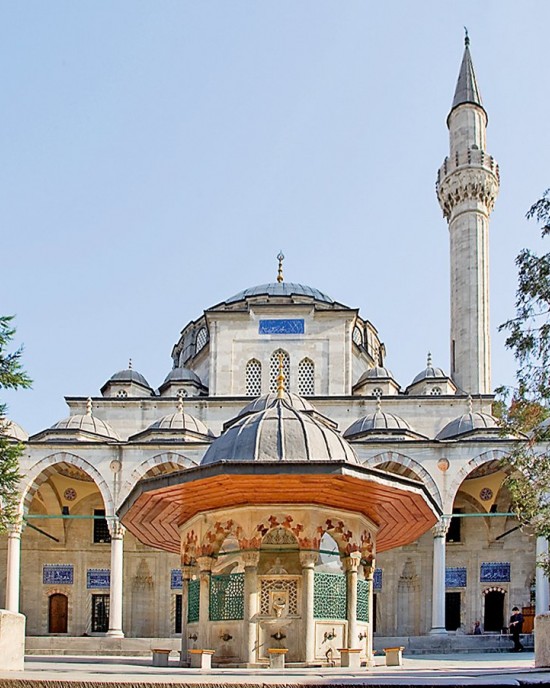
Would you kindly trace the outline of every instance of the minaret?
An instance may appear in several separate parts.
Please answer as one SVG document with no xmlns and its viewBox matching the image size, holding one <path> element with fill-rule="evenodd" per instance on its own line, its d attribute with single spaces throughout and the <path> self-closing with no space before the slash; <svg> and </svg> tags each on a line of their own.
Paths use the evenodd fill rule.
<svg viewBox="0 0 550 688">
<path fill-rule="evenodd" d="M 451 109 L 447 119 L 450 137 L 450 153 L 439 170 L 436 185 L 437 197 L 449 226 L 450 241 L 451 311 L 450 335 L 451 353 L 451 376 L 458 388 L 470 394 L 491 394 L 490 365 L 489 297 L 489 260 L 488 243 L 489 219 L 499 188 L 499 169 L 492 156 L 486 154 L 486 130 L 488 118 L 482 103 L 469 48 L 469 39 L 466 31 L 464 53 Z"/>
</svg>

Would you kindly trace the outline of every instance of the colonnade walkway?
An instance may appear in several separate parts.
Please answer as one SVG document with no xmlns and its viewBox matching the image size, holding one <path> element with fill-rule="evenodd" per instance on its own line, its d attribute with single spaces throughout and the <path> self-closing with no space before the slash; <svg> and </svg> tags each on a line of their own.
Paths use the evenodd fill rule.
<svg viewBox="0 0 550 688">
<path fill-rule="evenodd" d="M 532 652 L 517 653 L 450 654 L 404 656 L 402 667 L 386 667 L 384 657 L 376 656 L 376 667 L 358 669 L 330 668 L 288 668 L 283 670 L 261 669 L 215 669 L 204 671 L 179 667 L 176 659 L 170 660 L 169 667 L 152 667 L 151 660 L 140 657 L 78 657 L 70 656 L 26 657 L 24 672 L 7 672 L 0 669 L 0 688 L 128 688 L 134 686 L 141 688 L 168 688 L 175 685 L 214 688 L 283 688 L 290 686 L 327 687 L 333 685 L 352 687 L 365 686 L 372 688 L 389 685 L 412 686 L 511 686 L 550 685 L 550 669 L 534 669 L 534 656 Z"/>
</svg>

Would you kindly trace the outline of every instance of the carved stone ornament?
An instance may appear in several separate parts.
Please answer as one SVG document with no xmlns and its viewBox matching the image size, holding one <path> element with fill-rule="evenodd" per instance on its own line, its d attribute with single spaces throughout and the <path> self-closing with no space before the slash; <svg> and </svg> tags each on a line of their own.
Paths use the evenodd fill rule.
<svg viewBox="0 0 550 688">
<path fill-rule="evenodd" d="M 260 554 L 258 551 L 243 551 L 241 554 L 243 562 L 245 569 L 250 568 L 257 567 L 259 562 Z"/>
<path fill-rule="evenodd" d="M 486 206 L 488 215 L 492 210 L 499 191 L 499 182 L 496 176 L 492 171 L 482 168 L 473 169 L 463 168 L 455 171 L 443 178 L 437 186 L 437 196 L 445 218 L 449 220 L 453 210 L 457 205 L 465 201 L 472 200 L 482 203 Z"/>
<path fill-rule="evenodd" d="M 301 564 L 303 568 L 313 568 L 317 562 L 319 554 L 317 551 L 311 552 L 313 551 L 300 551 L 299 556 Z"/>
<path fill-rule="evenodd" d="M 107 521 L 110 534 L 112 539 L 118 539 L 123 537 L 126 531 L 124 527 L 118 519 L 109 519 Z"/>
<path fill-rule="evenodd" d="M 447 517 L 443 517 L 432 529 L 432 533 L 435 538 L 443 538 L 446 536 L 450 523 L 450 519 Z"/>
</svg>

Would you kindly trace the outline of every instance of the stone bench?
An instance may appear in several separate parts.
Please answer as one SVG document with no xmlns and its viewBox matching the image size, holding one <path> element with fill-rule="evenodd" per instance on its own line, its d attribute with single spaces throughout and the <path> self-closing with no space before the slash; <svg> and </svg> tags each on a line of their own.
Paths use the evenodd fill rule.
<svg viewBox="0 0 550 688">
<path fill-rule="evenodd" d="M 402 653 L 405 647 L 401 646 L 396 647 L 383 648 L 386 656 L 386 666 L 402 666 Z"/>
<path fill-rule="evenodd" d="M 169 664 L 169 657 L 171 650 L 167 649 L 153 648 L 152 651 L 153 656 L 152 659 L 152 665 L 158 667 L 167 667 Z"/>
<path fill-rule="evenodd" d="M 207 649 L 189 649 L 188 652 L 190 656 L 190 668 L 210 669 L 211 667 L 212 656 L 215 652 L 215 650 Z"/>
</svg>

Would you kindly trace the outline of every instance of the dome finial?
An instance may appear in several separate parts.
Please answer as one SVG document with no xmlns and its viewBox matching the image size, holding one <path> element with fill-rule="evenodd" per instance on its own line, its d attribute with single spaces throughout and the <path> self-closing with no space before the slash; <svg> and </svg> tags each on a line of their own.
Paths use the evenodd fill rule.
<svg viewBox="0 0 550 688">
<path fill-rule="evenodd" d="M 284 281 L 283 272 L 283 268 L 282 264 L 285 257 L 281 250 L 277 256 L 278 263 L 278 267 L 277 282 L 280 283 Z"/>
<path fill-rule="evenodd" d="M 471 414 L 473 410 L 473 402 L 471 394 L 469 394 L 468 397 L 467 401 L 468 405 L 468 413 Z"/>
<path fill-rule="evenodd" d="M 381 412 L 382 396 L 383 395 L 379 394 L 377 395 L 376 408 L 376 413 L 380 413 Z"/>
<path fill-rule="evenodd" d="M 427 368 L 431 368 L 433 364 L 432 363 L 432 357 L 431 352 L 428 352 L 427 357 Z"/>
<path fill-rule="evenodd" d="M 465 35 L 464 42 L 466 47 L 468 47 L 470 43 L 469 34 L 468 36 L 468 31 L 467 27 L 464 26 Z"/>
<path fill-rule="evenodd" d="M 279 353 L 279 373 L 277 379 L 277 399 L 283 399 L 285 392 L 285 378 L 283 370 L 284 362 L 282 353 Z"/>
<path fill-rule="evenodd" d="M 183 414 L 184 412 L 184 410 L 183 397 L 179 395 L 177 407 L 177 412 Z"/>
<path fill-rule="evenodd" d="M 92 416 L 92 400 L 89 396 L 86 402 L 86 415 L 91 416 Z"/>
<path fill-rule="evenodd" d="M 132 358 L 129 358 L 128 367 L 129 370 L 132 370 Z"/>
</svg>

